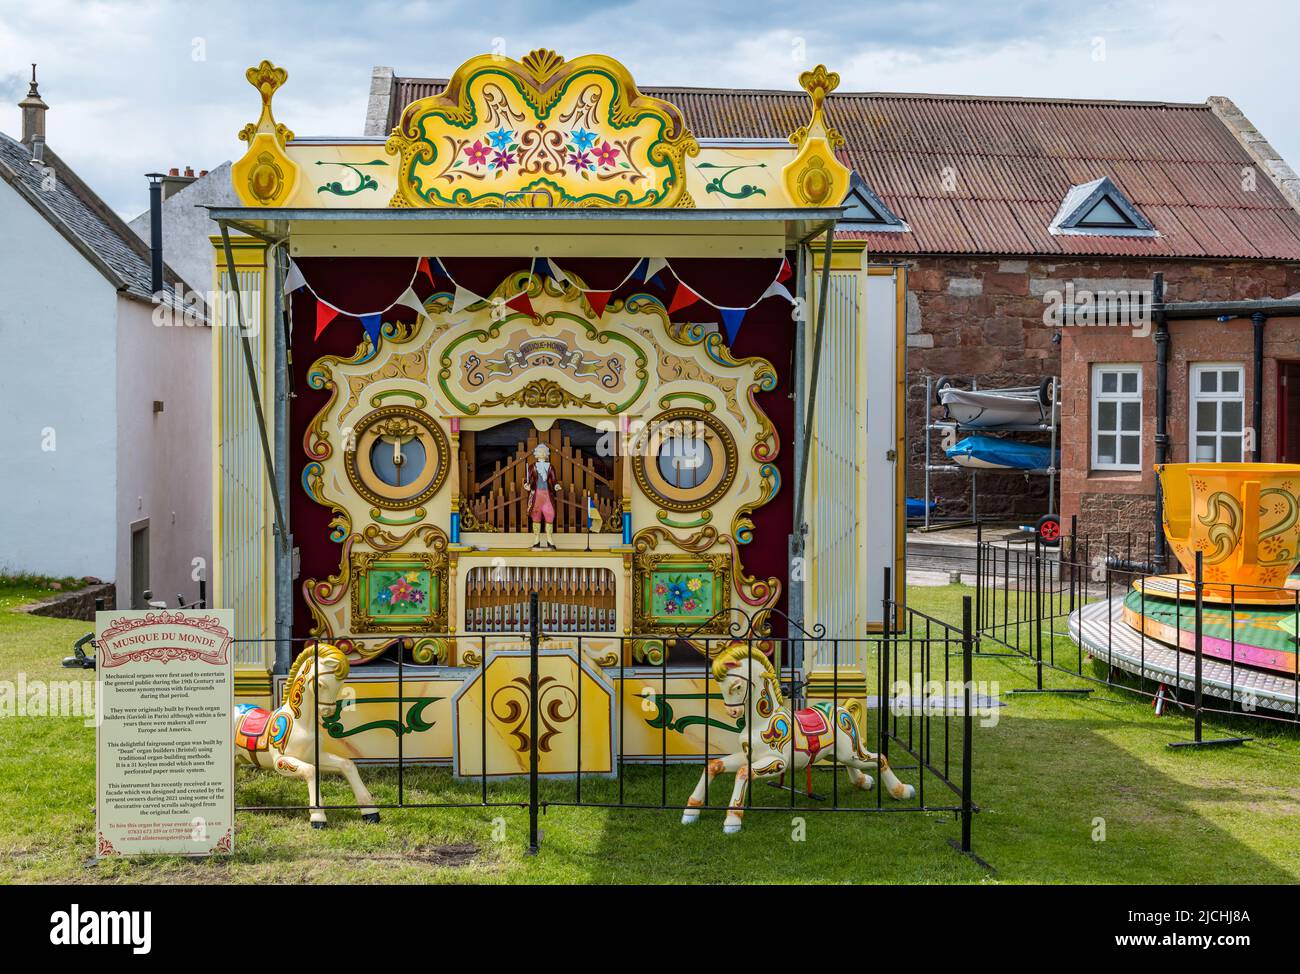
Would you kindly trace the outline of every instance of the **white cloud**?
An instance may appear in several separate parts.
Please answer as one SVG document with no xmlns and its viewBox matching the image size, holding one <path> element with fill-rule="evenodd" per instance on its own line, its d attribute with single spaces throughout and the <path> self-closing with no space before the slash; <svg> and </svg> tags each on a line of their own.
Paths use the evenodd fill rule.
<svg viewBox="0 0 1300 974">
<path fill-rule="evenodd" d="M 798 70 L 819 60 L 842 73 L 844 89 L 1202 102 L 1211 93 L 1231 96 L 1282 153 L 1300 165 L 1300 124 L 1292 107 L 1296 82 L 1288 3 L 1240 0 L 1229 11 L 1209 0 L 1062 4 L 1039 0 L 1000 4 L 919 0 L 803 6 L 769 0 L 634 0 L 619 4 L 420 2 L 168 2 L 0 0 L 0 130 L 16 134 L 31 60 L 39 62 L 42 94 L 50 106 L 49 143 L 120 212 L 132 216 L 147 205 L 145 172 L 175 166 L 210 168 L 241 153 L 236 131 L 256 116 L 257 98 L 242 74 L 264 56 L 289 69 L 291 81 L 277 98 L 277 117 L 299 134 L 360 134 L 372 65 L 387 64 L 406 74 L 445 75 L 468 56 L 490 49 L 497 37 L 512 56 L 543 45 L 568 56 L 600 50 L 624 60 L 643 83 L 657 85 L 794 87 Z M 1104 43 L 1104 60 L 1095 60 L 1099 37 Z M 794 59 L 802 44 L 807 63 Z"/>
</svg>

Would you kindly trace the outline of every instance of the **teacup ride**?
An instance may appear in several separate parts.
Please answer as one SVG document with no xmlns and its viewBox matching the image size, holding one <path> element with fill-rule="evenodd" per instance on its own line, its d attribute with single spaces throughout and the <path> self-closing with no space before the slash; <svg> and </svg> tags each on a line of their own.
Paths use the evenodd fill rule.
<svg viewBox="0 0 1300 974">
<path fill-rule="evenodd" d="M 1129 627 L 1168 646 L 1194 652 L 1197 588 L 1194 576 L 1197 552 L 1201 553 L 1202 654 L 1240 665 L 1297 674 L 1297 631 L 1300 627 L 1300 580 L 1289 577 L 1300 558 L 1300 464 L 1190 463 L 1157 465 L 1164 501 L 1164 533 L 1184 572 L 1136 578 L 1124 600 L 1122 618 Z"/>
</svg>

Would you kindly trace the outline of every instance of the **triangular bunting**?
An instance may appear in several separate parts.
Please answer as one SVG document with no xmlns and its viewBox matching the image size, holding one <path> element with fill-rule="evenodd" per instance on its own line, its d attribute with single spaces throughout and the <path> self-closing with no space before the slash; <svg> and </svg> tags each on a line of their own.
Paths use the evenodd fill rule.
<svg viewBox="0 0 1300 974">
<path fill-rule="evenodd" d="M 506 301 L 505 305 L 513 310 L 532 316 L 535 314 L 526 292 L 522 292 Z"/>
<path fill-rule="evenodd" d="M 451 313 L 457 313 L 465 309 L 470 305 L 482 300 L 478 295 L 459 285 L 456 286 Z"/>
<path fill-rule="evenodd" d="M 424 306 L 416 294 L 413 288 L 409 288 L 394 302 L 394 306 L 403 306 L 414 310 L 422 317 L 426 316 L 426 311 Z"/>
<path fill-rule="evenodd" d="M 773 296 L 782 297 L 793 303 L 794 299 L 785 285 L 777 281 L 773 281 L 760 297 L 760 301 Z"/>
<path fill-rule="evenodd" d="M 374 313 L 360 316 L 361 323 L 373 346 L 377 348 L 379 344 L 380 333 L 382 317 L 382 313 Z"/>
<path fill-rule="evenodd" d="M 339 314 L 338 310 L 318 300 L 316 308 L 316 322 L 315 337 L 317 340 L 328 326 Z"/>
<path fill-rule="evenodd" d="M 429 258 L 425 257 L 420 257 L 417 269 L 417 276 L 421 273 L 425 274 L 428 278 L 431 284 L 435 283 L 433 274 L 430 263 Z"/>
<path fill-rule="evenodd" d="M 790 278 L 793 272 L 789 263 L 788 259 L 783 258 L 783 261 L 781 269 L 778 274 L 776 280 L 778 282 L 783 282 Z"/>
<path fill-rule="evenodd" d="M 641 279 L 643 282 L 648 283 L 662 270 L 668 266 L 667 260 L 659 257 L 646 258 Z"/>
<path fill-rule="evenodd" d="M 678 282 L 677 288 L 668 310 L 670 315 L 680 309 L 688 306 L 700 300 L 700 296 L 683 283 Z"/>
<path fill-rule="evenodd" d="M 747 310 L 743 308 L 719 308 L 727 338 L 729 347 L 734 344 Z"/>
<path fill-rule="evenodd" d="M 306 285 L 305 279 L 298 265 L 291 258 L 289 261 L 289 269 L 284 281 L 283 292 L 288 294 Z"/>
<path fill-rule="evenodd" d="M 612 296 L 612 292 L 602 291 L 589 291 L 584 293 L 592 310 L 599 319 L 602 316 L 605 308 Z"/>
<path fill-rule="evenodd" d="M 556 281 L 560 283 L 565 283 L 569 281 L 564 271 L 551 259 L 547 258 L 542 261 L 541 266 L 543 273 L 548 273 Z"/>
</svg>

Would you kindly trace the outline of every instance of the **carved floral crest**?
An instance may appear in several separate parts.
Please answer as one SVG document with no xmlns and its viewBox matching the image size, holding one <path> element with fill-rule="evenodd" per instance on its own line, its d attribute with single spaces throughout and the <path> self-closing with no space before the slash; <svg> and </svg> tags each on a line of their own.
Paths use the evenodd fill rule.
<svg viewBox="0 0 1300 974">
<path fill-rule="evenodd" d="M 685 158 L 700 151 L 675 105 L 641 94 L 624 66 L 604 55 L 587 55 L 568 62 L 553 52 L 539 49 L 518 62 L 496 55 L 478 55 L 459 67 L 443 92 L 408 105 L 387 143 L 387 152 L 401 155 L 398 186 L 392 207 L 665 207 L 694 205 L 685 190 Z"/>
</svg>

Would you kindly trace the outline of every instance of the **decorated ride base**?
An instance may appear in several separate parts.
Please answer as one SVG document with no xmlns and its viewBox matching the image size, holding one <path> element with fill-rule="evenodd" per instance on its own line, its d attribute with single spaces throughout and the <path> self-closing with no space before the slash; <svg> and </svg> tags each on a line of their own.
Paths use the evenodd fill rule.
<svg viewBox="0 0 1300 974">
<path fill-rule="evenodd" d="M 1091 603 L 1070 614 L 1068 622 L 1068 635 L 1095 659 L 1148 680 L 1190 691 L 1194 689 L 1195 662 L 1193 655 L 1129 626 L 1125 618 L 1125 599 L 1115 598 Z M 1209 642 L 1203 628 L 1202 689 L 1206 695 L 1233 701 L 1246 710 L 1268 709 L 1291 714 L 1300 714 L 1300 682 L 1292 675 L 1246 665 L 1240 658 L 1240 647 L 1236 663 L 1212 656 L 1208 650 Z"/>
<path fill-rule="evenodd" d="M 1202 650 L 1205 655 L 1236 663 L 1293 674 L 1297 672 L 1296 624 L 1300 614 L 1300 601 L 1293 600 L 1288 604 L 1249 600 L 1239 597 L 1235 603 L 1225 603 L 1203 597 L 1202 620 Z M 1179 585 L 1179 596 L 1173 597 L 1173 585 L 1166 586 L 1167 596 L 1149 583 L 1164 579 L 1146 578 L 1136 582 L 1123 601 L 1123 618 L 1128 627 L 1167 645 L 1194 652 L 1196 620 L 1194 586 Z"/>
<path fill-rule="evenodd" d="M 1246 606 L 1256 605 L 1289 607 L 1294 611 L 1300 604 L 1300 577 L 1287 577 L 1283 587 L 1202 582 L 1202 601 L 1208 603 L 1232 604 Z M 1132 590 L 1146 596 L 1195 604 L 1196 590 L 1194 578 L 1187 574 L 1170 574 L 1146 576 L 1135 580 L 1131 585 Z"/>
<path fill-rule="evenodd" d="M 1246 713 L 1265 708 L 1300 714 L 1300 682 L 1297 678 L 1297 635 L 1300 631 L 1300 579 L 1290 578 L 1300 550 L 1300 465 L 1239 463 L 1157 465 L 1164 502 L 1164 535 L 1185 573 L 1137 578 L 1125 596 L 1086 605 L 1069 615 L 1069 635 L 1084 649 L 1107 664 L 1177 688 L 1194 689 L 1199 620 L 1202 692 L 1241 704 Z"/>
</svg>

